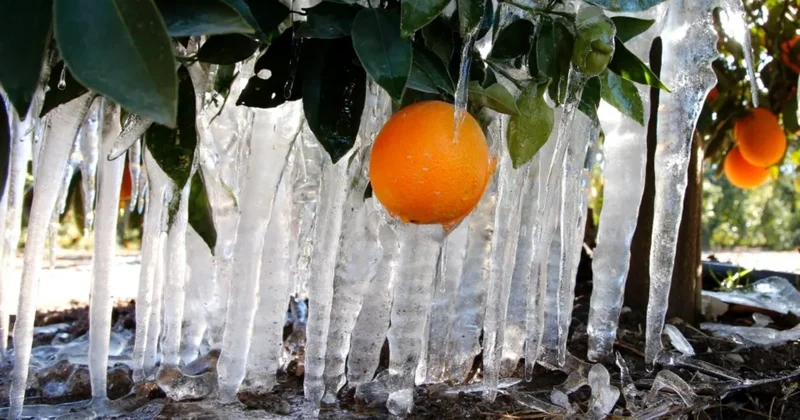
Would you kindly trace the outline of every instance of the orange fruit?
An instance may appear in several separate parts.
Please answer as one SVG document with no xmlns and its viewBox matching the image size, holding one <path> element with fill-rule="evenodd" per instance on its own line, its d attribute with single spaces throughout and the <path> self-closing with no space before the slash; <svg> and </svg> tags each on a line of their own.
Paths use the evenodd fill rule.
<svg viewBox="0 0 800 420">
<path fill-rule="evenodd" d="M 792 38 L 781 43 L 780 47 L 781 51 L 781 59 L 784 64 L 790 69 L 796 73 L 800 73 L 800 56 L 790 56 L 791 52 L 794 47 L 800 40 L 800 35 L 797 35 Z"/>
<path fill-rule="evenodd" d="M 716 86 L 710 90 L 707 96 L 706 101 L 707 103 L 711 103 L 716 102 L 719 96 L 719 91 L 717 87 Z"/>
<path fill-rule="evenodd" d="M 130 200 L 132 196 L 132 181 L 131 176 L 129 170 L 129 165 L 126 161 L 123 171 L 123 175 L 120 192 L 120 200 L 125 201 Z"/>
<path fill-rule="evenodd" d="M 777 117 L 770 111 L 765 108 L 757 108 L 735 122 L 733 131 L 733 135 L 741 151 L 742 156 L 752 165 L 764 168 L 778 163 L 783 157 L 787 147 L 787 140 L 783 129 L 780 125 Z"/>
<path fill-rule="evenodd" d="M 485 136 L 477 121 L 467 113 L 459 128 L 458 138 L 454 140 L 454 105 L 445 102 L 435 101 L 426 101 L 411 105 L 394 114 L 383 127 L 374 142 L 371 155 L 370 172 L 373 193 L 389 213 L 406 223 L 423 224 L 441 224 L 448 230 L 465 217 L 479 202 L 494 169 L 494 160 L 490 154 Z"/>
<path fill-rule="evenodd" d="M 749 163 L 742 155 L 739 147 L 735 146 L 726 156 L 724 162 L 724 172 L 730 183 L 739 188 L 746 189 L 750 189 L 758 187 L 768 179 L 770 174 L 768 169 L 755 166 Z"/>
</svg>

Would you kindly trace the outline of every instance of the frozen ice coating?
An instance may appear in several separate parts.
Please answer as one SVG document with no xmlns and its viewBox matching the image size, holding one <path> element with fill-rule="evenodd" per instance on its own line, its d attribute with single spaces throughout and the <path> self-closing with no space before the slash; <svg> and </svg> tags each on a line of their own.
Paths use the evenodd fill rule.
<svg viewBox="0 0 800 420">
<path fill-rule="evenodd" d="M 624 295 L 624 288 L 629 266 L 630 248 L 638 217 L 639 208 L 645 184 L 645 170 L 647 161 L 646 138 L 650 107 L 649 89 L 636 85 L 643 103 L 644 121 L 643 125 L 623 115 L 605 102 L 601 102 L 599 111 L 601 124 L 605 135 L 603 151 L 604 162 L 603 173 L 604 180 L 603 207 L 598 225 L 597 243 L 592 261 L 593 285 L 588 325 L 588 359 L 594 361 L 611 355 Z M 666 2 L 647 11 L 633 15 L 639 18 L 655 19 L 653 26 L 642 34 L 626 42 L 626 47 L 646 63 L 653 40 L 659 33 L 666 8 Z"/>
<path fill-rule="evenodd" d="M 241 214 L 236 241 L 233 248 L 233 264 L 221 353 L 218 365 L 219 399 L 224 402 L 236 401 L 236 393 L 246 374 L 247 356 L 250 348 L 254 318 L 258 297 L 257 293 L 261 259 L 264 245 L 264 235 L 267 229 L 276 192 L 293 143 L 299 135 L 304 120 L 300 101 L 286 103 L 278 108 L 255 111 L 253 122 L 251 148 L 239 204 Z"/>
<path fill-rule="evenodd" d="M 152 304 L 150 307 L 143 354 L 143 359 L 142 370 L 145 378 L 149 380 L 154 379 L 157 372 L 156 367 L 160 356 L 158 352 L 163 327 L 162 316 L 163 296 L 164 284 L 166 276 L 166 232 L 159 232 L 157 242 L 152 245 L 156 251 L 156 259 L 153 263 L 155 267 L 153 285 Z M 136 348 L 134 348 L 133 368 L 137 368 L 136 352 Z M 162 218 L 161 225 L 166 226 L 163 216 Z"/>
<path fill-rule="evenodd" d="M 688 356 L 694 356 L 695 354 L 694 349 L 682 333 L 675 326 L 670 324 L 665 324 L 664 329 L 668 336 L 673 347 L 681 353 Z"/>
<path fill-rule="evenodd" d="M 214 286 L 213 265 L 213 257 L 208 246 L 193 228 L 189 226 L 186 236 L 186 296 L 184 306 L 184 323 L 182 328 L 181 359 L 183 365 L 187 365 L 198 357 L 202 341 L 205 335 L 208 321 L 206 311 L 206 307 L 212 299 Z"/>
<path fill-rule="evenodd" d="M 97 185 L 96 175 L 97 171 L 100 146 L 104 121 L 104 112 L 105 99 L 101 97 L 97 97 L 93 102 L 87 117 L 81 127 L 78 137 L 79 147 L 81 159 L 77 166 L 81 172 L 82 201 L 84 212 L 84 226 L 87 230 L 91 229 L 94 223 L 94 214 L 95 200 Z"/>
<path fill-rule="evenodd" d="M 590 370 L 588 376 L 588 382 L 592 392 L 591 398 L 589 402 L 589 408 L 586 419 L 603 419 L 609 414 L 615 405 L 620 395 L 619 388 L 610 385 L 610 375 L 606 368 L 600 364 L 594 364 Z"/>
<path fill-rule="evenodd" d="M 21 417 L 23 401 L 28 377 L 28 372 L 33 336 L 33 328 L 38 290 L 38 282 L 42 267 L 43 248 L 47 237 L 48 225 L 55 209 L 58 191 L 65 166 L 76 134 L 87 112 L 93 95 L 88 93 L 58 107 L 49 113 L 45 134 L 45 142 L 40 153 L 41 172 L 35 181 L 34 188 L 37 192 L 34 197 L 30 212 L 26 245 L 23 258 L 24 262 L 17 314 L 13 337 L 15 347 L 11 389 L 9 393 L 10 412 L 8 417 L 15 419 Z"/>
<path fill-rule="evenodd" d="M 720 0 L 719 2 L 722 7 L 724 14 L 721 18 L 724 30 L 730 34 L 737 42 L 741 44 L 745 58 L 747 73 L 751 90 L 751 97 L 752 105 L 755 109 L 759 106 L 758 91 L 758 83 L 756 77 L 750 30 L 745 19 L 746 13 L 743 2 L 743 0 Z"/>
<path fill-rule="evenodd" d="M 313 237 L 317 214 L 316 210 L 319 202 L 321 182 L 321 174 L 324 152 L 306 123 L 303 128 L 301 135 L 298 139 L 302 147 L 299 151 L 298 161 L 292 174 L 293 184 L 293 217 L 294 223 L 292 227 L 297 233 L 292 237 L 297 243 L 296 247 L 295 268 L 293 275 L 293 295 L 304 299 L 307 295 L 307 283 L 310 273 L 313 251 Z"/>
<path fill-rule="evenodd" d="M 672 278 L 679 227 L 682 215 L 693 132 L 706 96 L 717 80 L 710 64 L 717 56 L 716 44 L 718 35 L 714 29 L 712 11 L 716 4 L 714 0 L 675 0 L 670 4 L 662 34 L 663 43 L 661 81 L 670 88 L 671 93 L 662 92 L 659 107 L 655 161 L 655 199 L 650 261 L 650 287 L 646 327 L 646 362 L 652 365 L 662 348 L 661 335 L 668 304 L 669 291 Z"/>
<path fill-rule="evenodd" d="M 111 313 L 113 302 L 110 284 L 112 278 L 116 249 L 118 202 L 124 166 L 124 158 L 118 158 L 111 161 L 103 159 L 97 169 L 98 196 L 96 209 L 97 217 L 94 235 L 94 252 L 92 266 L 92 281 L 90 297 L 89 365 L 93 398 L 102 399 L 106 398 L 107 386 L 107 370 L 109 350 L 107 337 L 111 334 Z M 99 100 L 98 115 L 102 111 L 102 118 L 97 118 L 103 125 L 98 134 L 103 155 L 110 150 L 114 139 L 121 130 L 119 105 Z"/>
<path fill-rule="evenodd" d="M 645 399 L 645 404 L 649 405 L 655 402 L 658 394 L 662 389 L 666 388 L 671 390 L 678 395 L 687 407 L 691 407 L 694 401 L 697 396 L 690 385 L 674 372 L 667 370 L 661 370 L 656 376 L 652 386 Z"/>
<path fill-rule="evenodd" d="M 114 142 L 114 146 L 107 156 L 107 159 L 113 159 L 121 155 L 143 136 L 147 129 L 154 123 L 150 119 L 131 113 L 126 117 L 122 131 L 117 137 Z"/>
<path fill-rule="evenodd" d="M 129 208 L 132 212 L 136 208 L 139 197 L 139 187 L 142 176 L 142 142 L 140 138 L 132 144 L 127 153 L 128 165 L 131 181 L 131 195 Z"/>
</svg>

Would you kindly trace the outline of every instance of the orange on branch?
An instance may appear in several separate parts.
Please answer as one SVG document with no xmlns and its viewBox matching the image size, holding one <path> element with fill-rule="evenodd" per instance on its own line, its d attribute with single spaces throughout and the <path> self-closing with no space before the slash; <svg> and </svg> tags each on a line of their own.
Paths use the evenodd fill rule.
<svg viewBox="0 0 800 420">
<path fill-rule="evenodd" d="M 425 101 L 407 107 L 394 114 L 386 123 L 374 141 L 370 164 L 370 176 L 374 194 L 389 213 L 407 223 L 424 224 L 441 224 L 447 229 L 462 220 L 479 202 L 494 169 L 494 160 L 490 154 L 485 136 L 477 121 L 467 113 L 459 128 L 458 136 L 454 141 L 454 105 L 438 101 Z"/>
<path fill-rule="evenodd" d="M 752 165 L 764 168 L 778 163 L 783 157 L 787 147 L 787 140 L 783 129 L 779 123 L 778 118 L 772 112 L 765 108 L 757 108 L 751 110 L 749 114 L 741 118 L 735 122 L 733 132 L 734 137 L 741 151 L 742 156 Z"/>
<path fill-rule="evenodd" d="M 123 171 L 123 175 L 120 192 L 120 201 L 126 201 L 131 199 L 132 195 L 132 181 L 129 169 L 129 165 L 126 161 Z"/>
<path fill-rule="evenodd" d="M 795 35 L 794 37 L 785 41 L 781 43 L 780 47 L 781 53 L 781 60 L 784 64 L 787 67 L 796 73 L 800 73 L 800 55 L 791 55 L 792 50 L 795 46 L 800 40 L 800 35 Z"/>
<path fill-rule="evenodd" d="M 763 184 L 769 177 L 770 173 L 768 169 L 755 166 L 749 163 L 742 155 L 739 146 L 732 149 L 727 155 L 724 161 L 724 172 L 730 183 L 739 188 L 746 189 L 750 189 L 755 188 Z"/>
</svg>

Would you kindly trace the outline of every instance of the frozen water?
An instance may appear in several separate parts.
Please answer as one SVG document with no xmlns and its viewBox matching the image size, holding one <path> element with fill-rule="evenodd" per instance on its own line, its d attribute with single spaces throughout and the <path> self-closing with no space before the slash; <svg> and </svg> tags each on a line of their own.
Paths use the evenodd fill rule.
<svg viewBox="0 0 800 420">
<path fill-rule="evenodd" d="M 665 324 L 664 329 L 668 336 L 673 347 L 681 353 L 687 356 L 694 356 L 695 354 L 694 349 L 682 333 L 675 326 L 670 324 Z"/>
<path fill-rule="evenodd" d="M 725 303 L 743 305 L 765 309 L 782 314 L 786 314 L 791 313 L 800 316 L 800 292 L 787 279 L 779 277 L 769 277 L 755 282 L 747 288 L 734 290 L 726 292 L 702 291 L 702 296 L 714 298 L 718 299 Z"/>
<path fill-rule="evenodd" d="M 716 337 L 727 337 L 747 347 L 756 346 L 770 347 L 780 345 L 790 341 L 800 340 L 800 327 L 795 327 L 791 329 L 782 331 L 771 328 L 755 326 L 755 327 L 738 326 L 710 323 L 704 323 L 699 326 L 705 330 L 711 331 Z"/>
<path fill-rule="evenodd" d="M 610 376 L 606 368 L 600 364 L 594 364 L 590 370 L 588 376 L 588 383 L 592 390 L 591 398 L 589 402 L 589 409 L 587 415 L 587 419 L 603 419 L 610 413 L 620 396 L 620 392 L 618 388 L 610 385 Z"/>
<path fill-rule="evenodd" d="M 136 207 L 139 197 L 139 186 L 142 181 L 143 176 L 142 175 L 142 142 L 140 138 L 132 144 L 127 153 L 128 161 L 128 165 L 131 181 L 131 187 L 130 210 L 133 211 Z"/>
<path fill-rule="evenodd" d="M 646 405 L 650 406 L 656 403 L 656 399 L 660 391 L 665 388 L 672 390 L 678 395 L 687 407 L 691 407 L 693 405 L 696 395 L 689 384 L 686 383 L 683 379 L 673 372 L 668 370 L 662 370 L 657 374 L 652 386 L 646 398 Z"/>
</svg>

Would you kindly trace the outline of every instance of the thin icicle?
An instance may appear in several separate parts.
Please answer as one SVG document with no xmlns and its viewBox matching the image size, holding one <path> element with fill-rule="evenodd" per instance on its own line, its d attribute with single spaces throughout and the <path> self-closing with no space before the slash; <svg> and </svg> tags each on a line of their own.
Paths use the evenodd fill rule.
<svg viewBox="0 0 800 420">
<path fill-rule="evenodd" d="M 131 181 L 131 195 L 129 207 L 131 211 L 135 210 L 139 196 L 139 187 L 142 176 L 142 168 L 141 164 L 142 152 L 142 143 L 140 138 L 139 140 L 135 141 L 129 149 L 127 154 L 128 160 L 128 165 Z"/>
<path fill-rule="evenodd" d="M 99 150 L 102 139 L 101 138 L 104 127 L 104 111 L 105 99 L 98 96 L 94 101 L 89 113 L 80 130 L 82 132 L 78 136 L 78 146 L 81 158 L 78 164 L 81 174 L 82 199 L 84 212 L 84 225 L 85 229 L 90 230 L 94 223 L 94 212 L 97 183 L 96 177 L 99 157 Z"/>
<path fill-rule="evenodd" d="M 146 379 L 151 380 L 155 378 L 157 364 L 161 355 L 159 344 L 162 336 L 163 302 L 163 294 L 165 279 L 167 275 L 166 262 L 166 242 L 167 238 L 165 232 L 159 230 L 156 242 L 151 245 L 155 248 L 156 260 L 152 263 L 155 267 L 153 283 L 152 302 L 149 312 L 149 318 L 146 327 L 145 347 L 144 352 L 142 369 Z M 166 225 L 166 211 L 162 211 L 162 218 L 158 223 L 165 228 Z"/>
<path fill-rule="evenodd" d="M 717 56 L 716 44 L 717 36 L 713 24 L 712 10 L 715 6 L 714 0 L 677 0 L 669 9 L 665 27 L 662 35 L 663 43 L 661 81 L 671 89 L 671 93 L 662 93 L 659 108 L 657 135 L 658 142 L 655 153 L 655 202 L 649 271 L 650 277 L 650 287 L 646 327 L 646 363 L 653 364 L 662 349 L 661 334 L 667 309 L 679 228 L 682 215 L 694 129 L 706 96 L 717 80 L 710 64 Z"/>
<path fill-rule="evenodd" d="M 468 87 L 470 70 L 472 59 L 472 51 L 475 40 L 475 34 L 472 33 L 465 36 L 462 41 L 462 48 L 460 58 L 459 74 L 454 101 L 455 108 L 454 121 L 454 143 L 458 138 L 458 132 L 461 124 L 466 116 L 468 100 Z"/>
<path fill-rule="evenodd" d="M 751 90 L 751 99 L 753 108 L 759 107 L 758 88 L 758 83 L 755 68 L 751 38 L 751 34 L 746 19 L 746 12 L 742 0 L 721 0 L 720 2 L 724 12 L 723 21 L 723 28 L 727 31 L 731 32 L 730 34 L 742 47 L 745 59 L 747 73 Z"/>
<path fill-rule="evenodd" d="M 49 118 L 45 132 L 46 140 L 42 148 L 40 157 L 41 171 L 35 181 L 34 188 L 36 192 L 31 207 L 24 258 L 24 263 L 16 322 L 14 332 L 15 361 L 9 398 L 10 405 L 9 418 L 16 419 L 21 418 L 23 401 L 28 377 L 38 288 L 38 282 L 42 266 L 42 252 L 47 236 L 47 227 L 56 206 L 57 195 L 61 179 L 75 136 L 91 102 L 92 94 L 88 93 L 58 107 L 49 113 Z"/>
<path fill-rule="evenodd" d="M 293 274 L 294 278 L 293 294 L 297 297 L 303 299 L 307 296 L 307 283 L 310 273 L 313 251 L 313 238 L 316 218 L 318 214 L 316 210 L 319 202 L 322 176 L 323 150 L 306 124 L 299 139 L 302 145 L 293 176 L 293 200 L 295 204 L 293 208 L 293 218 L 296 222 L 296 233 L 295 237 L 297 243 L 295 247 L 297 254 L 294 260 L 295 269 Z"/>
<path fill-rule="evenodd" d="M 109 337 L 111 333 L 111 311 L 113 303 L 110 285 L 115 262 L 118 207 L 118 200 L 124 167 L 124 159 L 117 159 L 113 161 L 103 160 L 97 171 L 97 183 L 99 187 L 99 195 L 97 203 L 97 224 L 95 229 L 92 280 L 90 298 L 89 367 L 93 399 L 107 399 L 107 373 L 109 349 Z M 99 110 L 103 113 L 101 137 L 102 148 L 104 155 L 110 148 L 113 140 L 121 130 L 119 105 L 100 100 Z"/>
<path fill-rule="evenodd" d="M 199 351 L 203 337 L 206 331 L 208 321 L 205 307 L 210 303 L 213 295 L 213 257 L 209 247 L 190 225 L 187 230 L 186 245 L 187 252 L 186 261 L 186 286 L 187 290 L 184 308 L 184 323 L 182 329 L 181 362 L 186 366 L 199 356 Z"/>
</svg>

